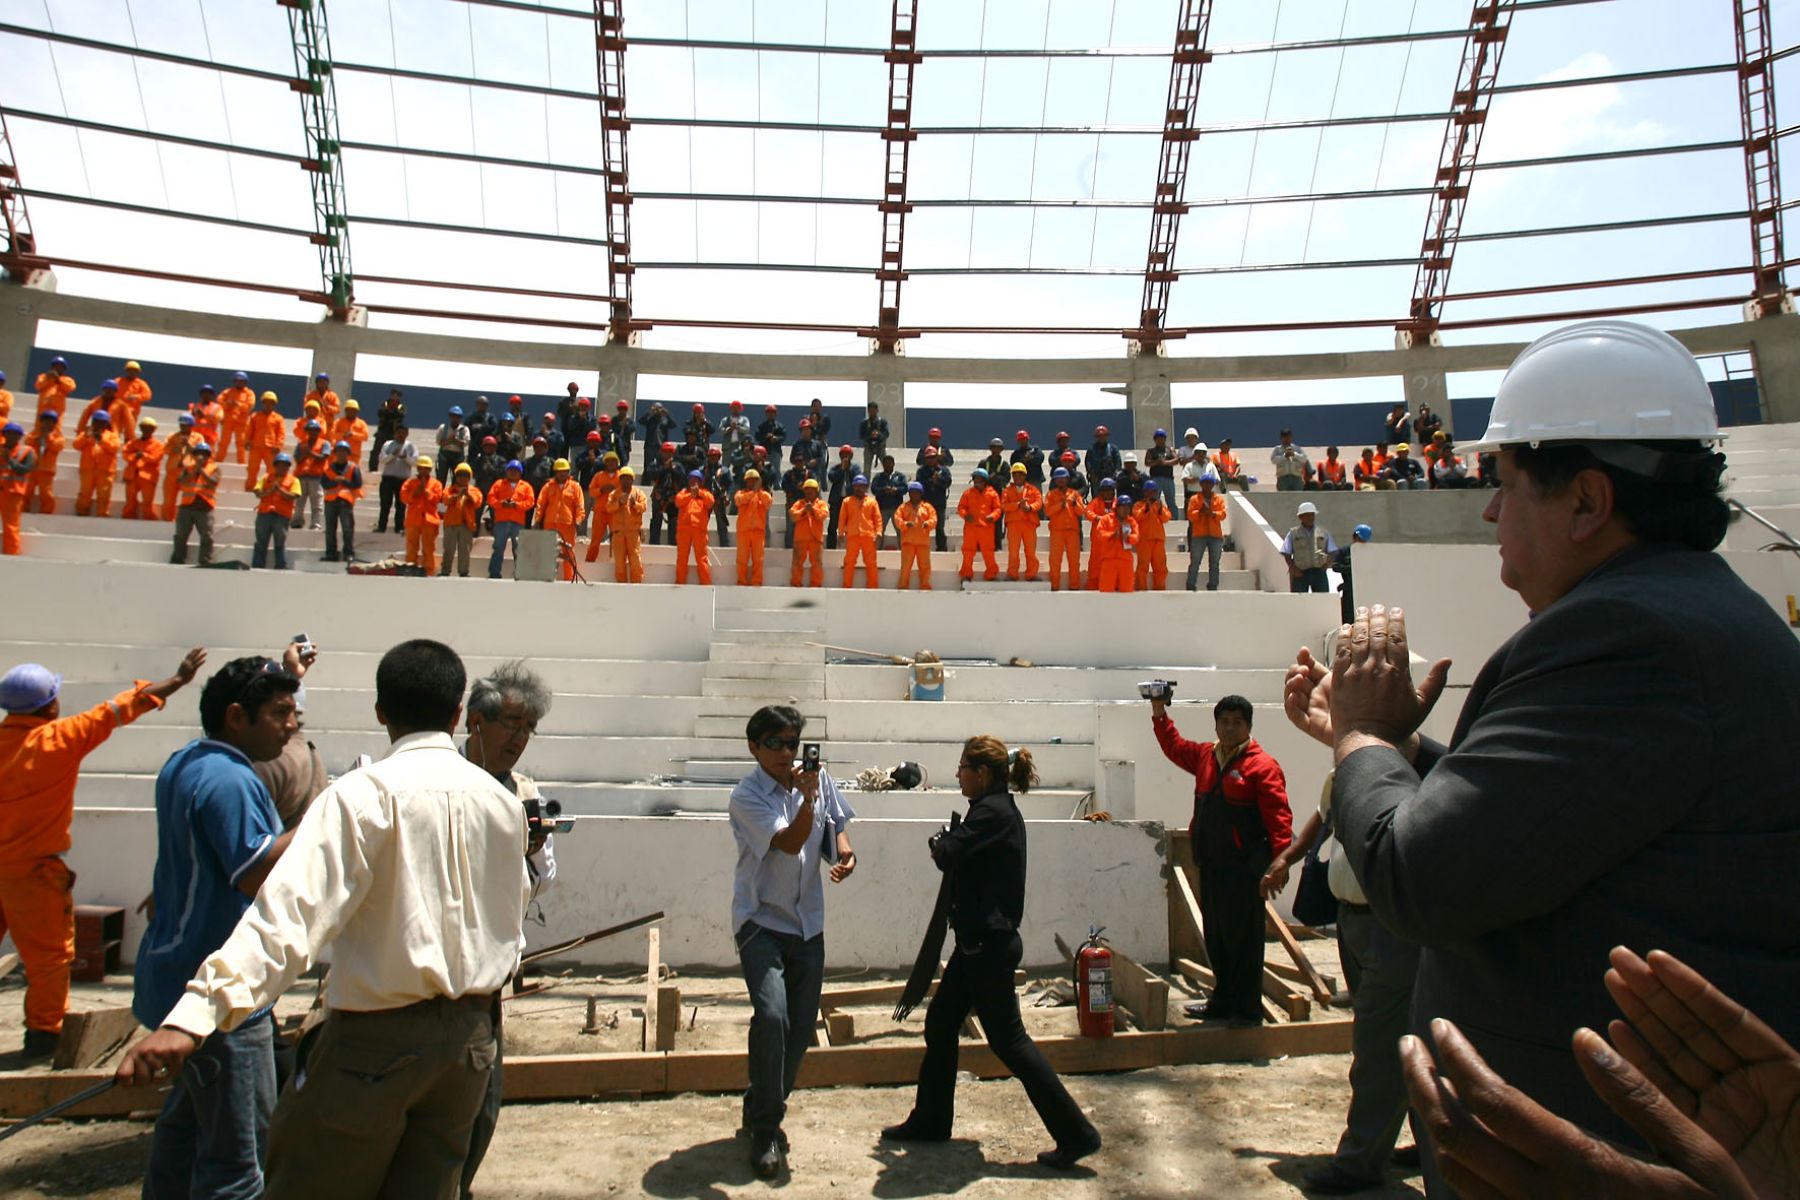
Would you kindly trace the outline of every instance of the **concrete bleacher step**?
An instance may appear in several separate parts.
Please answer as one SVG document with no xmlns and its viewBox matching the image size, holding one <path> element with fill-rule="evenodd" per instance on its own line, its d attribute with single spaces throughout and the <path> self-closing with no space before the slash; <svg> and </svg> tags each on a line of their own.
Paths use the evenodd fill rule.
<svg viewBox="0 0 1800 1200">
<path fill-rule="evenodd" d="M 787 663 L 761 665 L 747 662 L 710 663 L 703 679 L 703 695 L 724 697 L 782 692 L 801 694 L 815 693 L 822 696 L 826 673 L 823 665 L 809 666 Z"/>
<path fill-rule="evenodd" d="M 759 705 L 747 706 L 742 713 L 734 714 L 703 715 L 696 717 L 693 726 L 694 736 L 704 738 L 726 738 L 735 737 L 742 741 L 745 736 L 746 725 L 749 717 Z M 809 740 L 825 741 L 828 737 L 828 717 L 808 715 L 806 735 Z M 789 703 L 788 697 L 774 697 L 767 699 L 767 703 Z M 803 701 L 800 706 L 803 710 L 807 707 Z"/>
<path fill-rule="evenodd" d="M 718 611 L 715 615 L 715 631 L 734 634 L 744 631 L 793 631 L 816 634 L 823 628 L 824 614 L 819 608 L 744 608 Z"/>
<path fill-rule="evenodd" d="M 790 642 L 760 645 L 731 640 L 716 640 L 711 647 L 711 662 L 721 664 L 737 661 L 762 664 L 818 665 L 822 663 L 822 652 L 819 647 Z M 730 593 L 721 592 L 721 600 Z"/>
<path fill-rule="evenodd" d="M 1228 694 L 1241 694 L 1255 703 L 1279 703 L 1283 697 L 1285 669 L 1226 669 L 1206 667 L 1146 666 L 1101 668 L 1036 665 L 1030 679 L 1031 696 L 1038 701 L 1133 701 L 1139 681 L 1157 678 L 1175 681 L 1180 699 L 1214 701 Z M 909 667 L 834 662 L 827 666 L 826 691 L 828 701 L 904 700 L 911 675 Z M 946 663 L 945 702 L 999 702 L 1019 699 L 1019 669 L 999 664 Z"/>
<path fill-rule="evenodd" d="M 1050 591 L 1051 587 L 1047 579 L 1031 580 L 1012 580 L 1005 577 L 990 581 L 977 576 L 971 579 L 960 581 L 960 590 L 966 592 L 997 592 Z"/>
<path fill-rule="evenodd" d="M 919 762 L 935 780 L 952 779 L 966 736 L 959 736 L 952 740 L 935 741 L 915 740 L 876 743 L 843 741 L 823 745 L 823 756 L 835 775 L 848 776 L 870 766 L 890 768 L 902 761 Z M 1034 744 L 1030 747 L 1044 787 L 1092 787 L 1095 766 L 1093 745 L 1066 741 L 1061 744 Z M 717 739 L 710 746 L 694 747 L 678 769 L 683 778 L 730 782 L 742 777 L 750 765 L 740 726 L 735 740 Z"/>
</svg>

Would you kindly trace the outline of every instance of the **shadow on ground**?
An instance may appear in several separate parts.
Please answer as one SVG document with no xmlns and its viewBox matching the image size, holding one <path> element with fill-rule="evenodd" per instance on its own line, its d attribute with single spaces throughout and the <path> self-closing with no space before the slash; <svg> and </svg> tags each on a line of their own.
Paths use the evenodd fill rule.
<svg viewBox="0 0 1800 1200">
<path fill-rule="evenodd" d="M 1071 1171 L 1055 1170 L 1034 1162 L 998 1162 L 987 1160 L 978 1142 L 959 1138 L 940 1143 L 915 1144 L 900 1148 L 880 1146 L 870 1156 L 882 1165 L 870 1194 L 891 1200 L 940 1194 L 953 1194 L 984 1178 L 1031 1180 L 1094 1179 L 1095 1171 L 1082 1165 Z"/>
<path fill-rule="evenodd" d="M 84 1138 L 79 1154 L 69 1154 L 67 1143 L 61 1140 L 36 1143 L 27 1139 L 33 1130 L 8 1142 L 0 1158 L 0 1196 L 39 1194 L 49 1196 L 87 1196 L 114 1188 L 133 1187 L 140 1181 L 149 1157 L 151 1125 L 102 1120 L 84 1126 L 90 1136 Z"/>
</svg>

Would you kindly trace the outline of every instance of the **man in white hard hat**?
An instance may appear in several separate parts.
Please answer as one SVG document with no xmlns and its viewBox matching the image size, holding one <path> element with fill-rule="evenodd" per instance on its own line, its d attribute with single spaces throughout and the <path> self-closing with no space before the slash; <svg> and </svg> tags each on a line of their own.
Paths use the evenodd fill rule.
<svg viewBox="0 0 1800 1200">
<path fill-rule="evenodd" d="M 1330 532 L 1317 524 L 1317 508 L 1312 502 L 1303 502 L 1296 508 L 1297 524 L 1288 531 L 1279 550 L 1288 567 L 1291 593 L 1313 592 L 1324 593 L 1330 591 L 1328 569 L 1339 549 Z"/>
<path fill-rule="evenodd" d="M 1378 920 L 1422 947 L 1412 1032 L 1430 1040 L 1434 1018 L 1454 1022 L 1498 1074 L 1556 1115 L 1614 1140 L 1642 1144 L 1586 1083 L 1569 1043 L 1576 1027 L 1604 1028 L 1617 1013 L 1601 980 L 1612 947 L 1672 952 L 1793 1042 L 1800 1033 L 1794 913 L 1800 912 L 1800 738 L 1800 642 L 1713 550 L 1730 519 L 1720 483 L 1725 463 L 1710 391 L 1693 357 L 1669 335 L 1633 323 L 1594 320 L 1542 336 L 1516 358 L 1500 387 L 1485 436 L 1464 450 L 1496 452 L 1501 486 L 1483 516 L 1497 527 L 1501 581 L 1524 600 L 1533 617 L 1477 674 L 1448 747 L 1421 738 L 1417 729 L 1444 686 L 1449 662 L 1436 662 L 1415 691 L 1403 613 L 1371 605 L 1342 628 L 1330 671 L 1303 650 L 1287 679 L 1289 717 L 1335 750 L 1334 816 L 1338 837 Z M 1439 1195 L 1442 1177 L 1428 1160 L 1427 1184 Z"/>
</svg>

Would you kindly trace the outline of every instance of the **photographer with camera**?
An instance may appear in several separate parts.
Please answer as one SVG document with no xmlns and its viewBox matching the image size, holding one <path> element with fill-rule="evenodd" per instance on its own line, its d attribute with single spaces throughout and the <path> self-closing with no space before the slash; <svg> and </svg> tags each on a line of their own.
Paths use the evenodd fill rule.
<svg viewBox="0 0 1800 1200">
<path fill-rule="evenodd" d="M 748 1040 L 749 1084 L 743 1100 L 743 1126 L 751 1136 L 751 1165 L 758 1178 L 773 1179 L 783 1170 L 787 1142 L 781 1127 L 790 1093 L 817 1021 L 824 966 L 824 895 L 819 866 L 829 862 L 832 883 L 848 878 L 858 864 L 846 831 L 855 814 L 821 764 L 818 743 L 800 744 L 806 718 L 792 706 L 763 706 L 747 721 L 746 741 L 757 766 L 734 787 L 728 806 L 737 853 L 730 923 L 753 1008 Z"/>
<path fill-rule="evenodd" d="M 1167 711 L 1175 684 L 1158 679 L 1139 685 L 1140 694 L 1150 701 L 1153 731 L 1167 759 L 1195 776 L 1194 813 L 1188 831 L 1199 878 L 1199 896 L 1207 952 L 1216 977 L 1215 991 L 1200 1013 L 1205 1020 L 1224 1020 L 1233 1028 L 1262 1023 L 1261 980 L 1264 958 L 1264 911 L 1260 885 L 1266 871 L 1291 842 L 1292 819 L 1282 769 L 1251 737 L 1253 705 L 1241 695 L 1224 696 L 1214 707 L 1216 742 L 1198 743 L 1182 739 Z"/>
</svg>

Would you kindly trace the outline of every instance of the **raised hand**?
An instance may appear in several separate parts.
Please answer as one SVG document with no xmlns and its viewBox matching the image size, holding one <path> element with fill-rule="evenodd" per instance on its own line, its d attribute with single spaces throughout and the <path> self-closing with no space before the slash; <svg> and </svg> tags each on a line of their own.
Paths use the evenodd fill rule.
<svg viewBox="0 0 1800 1200">
<path fill-rule="evenodd" d="M 1341 627 L 1335 650 L 1329 704 L 1331 725 L 1338 740 L 1351 733 L 1363 734 L 1402 747 L 1410 741 L 1443 692 L 1451 662 L 1445 658 L 1433 663 L 1417 689 L 1412 684 L 1410 654 L 1403 609 L 1357 608 L 1355 623 Z"/>
</svg>

